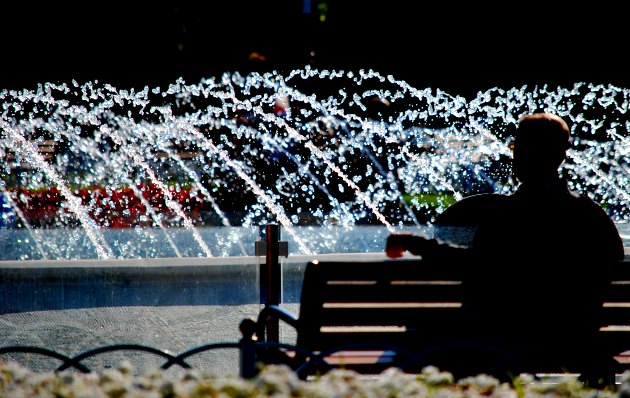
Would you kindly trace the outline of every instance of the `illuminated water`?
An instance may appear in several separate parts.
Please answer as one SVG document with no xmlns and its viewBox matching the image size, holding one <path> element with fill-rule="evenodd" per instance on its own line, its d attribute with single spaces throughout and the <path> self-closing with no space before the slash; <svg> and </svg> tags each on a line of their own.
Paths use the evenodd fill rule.
<svg viewBox="0 0 630 398">
<path fill-rule="evenodd" d="M 284 75 L 277 72 L 250 75 L 228 74 L 193 84 L 177 81 L 168 87 L 147 87 L 140 92 L 99 82 L 42 83 L 37 91 L 0 91 L 3 215 L 0 235 L 5 259 L 204 257 L 250 255 L 261 225 L 278 223 L 294 254 L 381 250 L 385 234 L 399 229 L 430 230 L 433 218 L 453 201 L 476 192 L 510 192 L 513 188 L 509 167 L 509 133 L 520 115 L 542 109 L 560 114 L 571 124 L 574 142 L 563 170 L 573 190 L 587 193 L 604 206 L 619 226 L 630 220 L 628 145 L 628 88 L 577 83 L 570 87 L 516 87 L 509 90 L 491 89 L 470 99 L 455 97 L 438 89 L 412 87 L 403 81 L 371 71 L 348 72 L 304 69 Z M 345 233 L 372 231 L 344 245 Z"/>
</svg>

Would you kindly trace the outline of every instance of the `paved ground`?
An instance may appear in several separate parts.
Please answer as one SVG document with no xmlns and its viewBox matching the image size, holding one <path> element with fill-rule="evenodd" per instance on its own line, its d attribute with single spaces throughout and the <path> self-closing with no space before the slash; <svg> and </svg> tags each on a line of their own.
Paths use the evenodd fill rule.
<svg viewBox="0 0 630 398">
<path fill-rule="evenodd" d="M 258 304 L 233 306 L 184 306 L 162 307 L 113 307 L 51 311 L 27 312 L 0 315 L 0 335 L 3 341 L 1 346 L 18 345 L 29 345 L 49 348 L 69 356 L 73 356 L 90 349 L 110 344 L 125 343 L 134 343 L 146 345 L 176 354 L 203 344 L 221 342 L 237 342 L 241 337 L 238 327 L 241 320 L 247 317 L 255 318 L 260 308 Z M 193 366 L 220 374 L 238 373 L 238 351 L 234 349 L 222 349 L 194 357 L 189 361 Z M 130 359 L 139 372 L 157 368 L 165 361 L 151 354 L 126 352 L 125 358 Z M 59 366 L 60 362 L 32 354 L 20 354 L 18 359 L 33 369 L 50 370 Z M 97 360 L 84 361 L 89 367 L 116 366 L 123 359 L 121 355 L 98 355 Z M 283 341 L 291 342 L 295 335 L 287 328 L 281 330 Z M 289 304 L 284 307 L 293 312 L 297 311 L 297 304 Z M 1 355 L 5 360 L 10 358 L 6 355 Z"/>
</svg>

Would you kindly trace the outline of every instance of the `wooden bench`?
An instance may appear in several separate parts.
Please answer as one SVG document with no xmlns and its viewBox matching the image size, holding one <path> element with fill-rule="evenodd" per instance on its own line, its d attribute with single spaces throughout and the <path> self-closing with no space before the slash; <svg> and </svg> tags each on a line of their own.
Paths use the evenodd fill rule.
<svg viewBox="0 0 630 398">
<path fill-rule="evenodd" d="M 389 260 L 373 262 L 310 262 L 306 267 L 301 295 L 299 316 L 274 305 L 265 307 L 247 334 L 259 342 L 266 342 L 265 330 L 268 323 L 279 320 L 295 328 L 297 334 L 296 349 L 289 346 L 274 351 L 268 347 L 258 351 L 259 359 L 265 363 L 277 362 L 289 364 L 304 378 L 336 367 L 352 369 L 365 374 L 376 374 L 393 365 L 412 373 L 427 365 L 433 365 L 457 375 L 506 372 L 519 362 L 519 357 L 508 349 L 486 342 L 471 340 L 463 332 L 475 327 L 474 320 L 467 319 L 464 312 L 465 294 L 463 278 L 459 277 L 456 266 L 427 267 L 421 260 L 409 260 Z M 630 262 L 619 263 L 601 306 L 601 328 L 596 341 L 575 341 L 575 347 L 590 347 L 595 343 L 608 356 L 615 357 L 614 367 L 609 371 L 619 374 L 630 361 L 630 341 Z M 568 372 L 551 364 L 537 369 L 527 369 L 532 372 Z M 614 380 L 614 373 L 608 381 Z"/>
</svg>

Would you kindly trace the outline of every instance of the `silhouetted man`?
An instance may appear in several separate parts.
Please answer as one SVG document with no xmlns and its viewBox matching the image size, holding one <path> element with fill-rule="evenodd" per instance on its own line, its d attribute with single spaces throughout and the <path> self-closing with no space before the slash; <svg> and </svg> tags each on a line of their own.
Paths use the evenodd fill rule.
<svg viewBox="0 0 630 398">
<path fill-rule="evenodd" d="M 447 209 L 436 221 L 436 228 L 467 228 L 474 233 L 469 247 L 459 247 L 421 236 L 406 234 L 392 234 L 387 238 L 386 253 L 391 258 L 400 257 L 405 250 L 422 257 L 433 267 L 444 261 L 457 261 L 464 267 L 465 283 L 468 290 L 468 307 L 469 323 L 466 328 L 470 339 L 484 341 L 515 350 L 520 356 L 519 361 L 523 364 L 549 363 L 584 372 L 584 379 L 593 383 L 606 365 L 597 347 L 588 346 L 597 332 L 596 314 L 600 303 L 600 294 L 608 278 L 607 268 L 624 257 L 623 243 L 613 222 L 603 209 L 587 196 L 570 192 L 558 172 L 570 145 L 569 127 L 561 117 L 548 113 L 534 113 L 521 118 L 517 126 L 513 150 L 513 173 L 520 184 L 513 195 L 486 194 L 470 196 Z M 528 369 L 515 366 L 509 370 L 515 372 Z"/>
</svg>

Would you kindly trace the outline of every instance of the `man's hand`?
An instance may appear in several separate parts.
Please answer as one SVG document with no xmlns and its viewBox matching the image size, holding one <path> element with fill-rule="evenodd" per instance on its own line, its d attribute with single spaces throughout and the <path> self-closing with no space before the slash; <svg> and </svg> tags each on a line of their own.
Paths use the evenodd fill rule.
<svg viewBox="0 0 630 398">
<path fill-rule="evenodd" d="M 387 237 L 386 243 L 386 253 L 387 257 L 392 258 L 399 258 L 403 256 L 404 252 L 408 250 L 409 244 L 413 237 L 411 234 L 392 234 Z"/>
<path fill-rule="evenodd" d="M 418 255 L 430 255 L 437 248 L 437 243 L 435 239 L 431 239 L 425 236 L 406 233 L 396 233 L 388 236 L 385 249 L 387 257 L 392 258 L 398 258 L 402 257 L 405 251 L 409 251 L 411 254 Z"/>
</svg>

